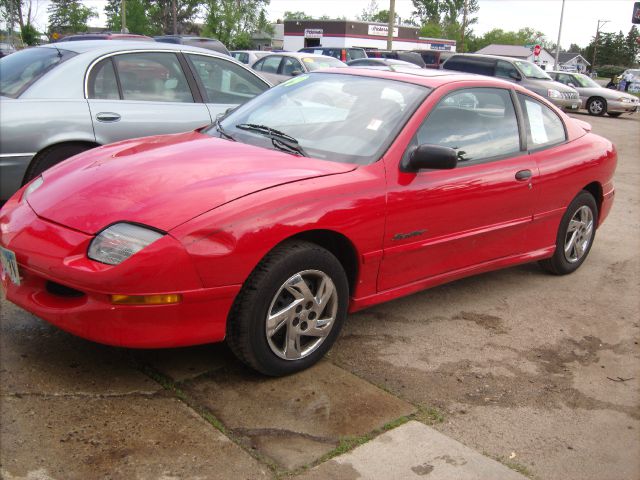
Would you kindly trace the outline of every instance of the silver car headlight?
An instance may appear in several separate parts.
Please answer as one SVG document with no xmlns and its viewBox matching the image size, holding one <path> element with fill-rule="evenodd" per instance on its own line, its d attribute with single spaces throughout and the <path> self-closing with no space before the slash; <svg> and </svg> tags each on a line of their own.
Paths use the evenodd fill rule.
<svg viewBox="0 0 640 480">
<path fill-rule="evenodd" d="M 633 101 L 632 99 L 625 97 L 620 97 L 618 100 L 624 103 L 632 103 Z"/>
<path fill-rule="evenodd" d="M 88 250 L 88 257 L 99 262 L 111 265 L 118 265 L 133 255 L 164 236 L 164 234 L 150 228 L 127 223 L 117 223 L 100 232 L 92 241 Z"/>
<path fill-rule="evenodd" d="M 548 89 L 548 90 L 547 94 L 549 98 L 562 98 L 562 94 L 557 90 L 553 89 Z"/>
<path fill-rule="evenodd" d="M 39 176 L 30 183 L 23 193 L 22 198 L 23 201 L 26 201 L 29 195 L 31 194 L 41 186 L 44 182 L 43 176 Z"/>
</svg>

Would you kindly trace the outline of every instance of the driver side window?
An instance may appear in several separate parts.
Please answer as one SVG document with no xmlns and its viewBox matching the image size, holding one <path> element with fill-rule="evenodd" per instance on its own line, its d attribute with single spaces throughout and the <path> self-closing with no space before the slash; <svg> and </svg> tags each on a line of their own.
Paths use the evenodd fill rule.
<svg viewBox="0 0 640 480">
<path fill-rule="evenodd" d="M 510 63 L 502 60 L 498 60 L 496 65 L 495 76 L 501 78 L 512 80 L 520 76 L 516 68 Z"/>
</svg>

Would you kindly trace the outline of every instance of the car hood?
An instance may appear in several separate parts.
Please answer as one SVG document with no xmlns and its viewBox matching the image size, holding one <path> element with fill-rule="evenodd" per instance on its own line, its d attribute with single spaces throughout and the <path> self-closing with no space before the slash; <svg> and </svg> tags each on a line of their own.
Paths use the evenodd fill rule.
<svg viewBox="0 0 640 480">
<path fill-rule="evenodd" d="M 527 77 L 527 83 L 525 87 L 534 91 L 539 90 L 544 91 L 544 95 L 546 98 L 546 91 L 549 89 L 554 89 L 560 92 L 575 92 L 576 90 L 559 82 L 553 80 L 543 79 L 532 79 Z"/>
<path fill-rule="evenodd" d="M 143 224 L 167 231 L 205 212 L 231 201 L 258 191 L 309 178 L 344 173 L 356 169 L 355 165 L 313 159 L 212 137 L 197 132 L 151 137 L 126 141 L 82 153 L 45 172 L 43 185 L 30 194 L 27 201 L 38 216 L 92 235 L 114 222 L 126 221 Z"/>
</svg>

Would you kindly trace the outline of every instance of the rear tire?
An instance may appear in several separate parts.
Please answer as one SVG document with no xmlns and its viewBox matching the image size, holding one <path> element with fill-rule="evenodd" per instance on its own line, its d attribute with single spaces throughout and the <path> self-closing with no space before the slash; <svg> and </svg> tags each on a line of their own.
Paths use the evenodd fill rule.
<svg viewBox="0 0 640 480">
<path fill-rule="evenodd" d="M 316 244 L 304 241 L 287 241 L 270 252 L 256 267 L 245 282 L 232 307 L 227 323 L 227 342 L 234 354 L 246 365 L 266 375 L 275 376 L 287 375 L 310 367 L 323 357 L 335 341 L 347 315 L 349 292 L 347 277 L 343 267 L 333 254 Z"/>
<path fill-rule="evenodd" d="M 595 97 L 588 100 L 587 106 L 587 110 L 590 115 L 596 116 L 600 116 L 604 115 L 607 111 L 607 104 L 606 100 L 600 97 Z"/>
<path fill-rule="evenodd" d="M 35 156 L 26 172 L 23 184 L 25 184 L 49 168 L 75 155 L 92 148 L 90 145 L 77 143 L 69 143 L 50 147 L 43 150 Z"/>
<path fill-rule="evenodd" d="M 574 199 L 567 208 L 560 223 L 557 235 L 555 252 L 552 257 L 539 262 L 544 269 L 556 275 L 563 275 L 571 273 L 578 269 L 587 258 L 594 241 L 598 217 L 598 210 L 596 202 L 591 194 L 583 189 Z"/>
</svg>

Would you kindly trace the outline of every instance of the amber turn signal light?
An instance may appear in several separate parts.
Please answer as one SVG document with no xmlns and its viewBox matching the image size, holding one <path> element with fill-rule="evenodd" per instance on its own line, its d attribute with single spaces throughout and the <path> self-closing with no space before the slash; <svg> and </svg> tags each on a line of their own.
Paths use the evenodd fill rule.
<svg viewBox="0 0 640 480">
<path fill-rule="evenodd" d="M 181 302 L 183 296 L 179 294 L 163 294 L 161 295 L 111 295 L 111 302 L 114 304 L 137 305 L 151 305 L 174 304 Z"/>
</svg>

